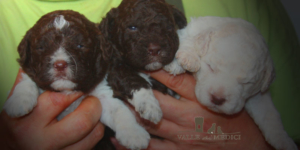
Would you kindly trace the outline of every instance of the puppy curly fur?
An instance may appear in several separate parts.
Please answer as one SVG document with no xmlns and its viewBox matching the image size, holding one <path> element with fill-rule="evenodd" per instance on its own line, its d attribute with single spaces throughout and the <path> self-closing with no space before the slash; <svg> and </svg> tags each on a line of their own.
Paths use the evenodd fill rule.
<svg viewBox="0 0 300 150">
<path fill-rule="evenodd" d="M 193 18 L 186 28 L 178 31 L 180 42 L 179 50 L 177 51 L 176 58 L 170 65 L 166 65 L 164 69 L 173 74 L 178 74 L 187 71 L 192 71 L 197 81 L 195 91 L 198 101 L 212 110 L 216 112 L 228 114 L 234 114 L 240 112 L 244 106 L 261 130 L 266 139 L 271 145 L 277 149 L 296 150 L 297 148 L 293 141 L 284 130 L 279 114 L 272 102 L 268 89 L 275 76 L 274 66 L 266 44 L 262 36 L 254 25 L 244 20 L 235 18 L 207 17 L 200 17 L 198 18 Z"/>
</svg>

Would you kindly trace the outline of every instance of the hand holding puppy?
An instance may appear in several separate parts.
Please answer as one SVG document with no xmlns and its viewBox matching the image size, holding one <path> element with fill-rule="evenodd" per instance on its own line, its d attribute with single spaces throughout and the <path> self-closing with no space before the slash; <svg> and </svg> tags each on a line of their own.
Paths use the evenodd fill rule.
<svg viewBox="0 0 300 150">
<path fill-rule="evenodd" d="M 217 148 L 224 149 L 240 149 L 249 150 L 253 149 L 262 150 L 274 149 L 264 140 L 264 138 L 260 131 L 252 119 L 245 110 L 235 115 L 230 116 L 216 113 L 208 109 L 200 104 L 197 99 L 194 91 L 196 82 L 192 75 L 187 74 L 183 74 L 175 76 L 169 74 L 164 71 L 157 71 L 149 75 L 178 93 L 181 97 L 179 100 L 167 95 L 161 93 L 157 91 L 154 91 L 155 96 L 159 102 L 164 115 L 161 122 L 156 126 L 148 126 L 144 124 L 149 133 L 163 138 L 164 140 L 152 138 L 150 141 L 148 149 L 151 150 L 161 150 L 170 149 L 174 150 L 191 149 L 213 149 Z M 223 132 L 226 133 L 240 132 L 241 140 L 235 141 L 235 144 L 227 144 L 232 141 L 225 140 L 217 143 L 212 143 L 211 141 L 197 140 L 185 140 L 179 139 L 179 135 L 194 134 L 197 132 L 184 132 L 187 131 L 195 131 L 195 117 L 203 117 L 204 119 L 203 131 L 206 131 L 211 128 L 213 123 L 221 127 Z M 115 139 L 113 142 L 119 150 L 125 148 L 119 145 Z"/>
<path fill-rule="evenodd" d="M 164 84 L 179 94 L 182 97 L 178 100 L 168 95 L 165 95 L 156 91 L 154 93 L 159 102 L 163 112 L 164 116 L 160 124 L 155 128 L 149 128 L 150 133 L 164 138 L 164 140 L 152 139 L 150 142 L 149 149 L 156 149 L 154 150 L 163 149 L 193 149 L 197 148 L 206 149 L 212 149 L 216 148 L 225 149 L 245 149 L 243 150 L 252 149 L 263 150 L 272 149 L 267 142 L 265 142 L 264 138 L 260 131 L 252 119 L 245 110 L 240 113 L 233 116 L 229 116 L 220 114 L 210 111 L 207 107 L 203 106 L 198 102 L 194 91 L 196 82 L 192 75 L 185 74 L 174 76 L 162 71 L 151 73 L 152 77 Z M 200 116 L 204 118 L 203 132 L 206 132 L 210 127 L 211 129 L 213 123 L 221 127 L 223 132 L 226 133 L 240 132 L 241 139 L 234 144 L 225 144 L 229 141 L 224 141 L 217 143 L 210 143 L 209 141 L 197 140 L 180 140 L 177 135 L 188 134 L 193 134 L 197 132 L 183 132 L 186 131 L 195 131 L 195 118 Z"/>
<path fill-rule="evenodd" d="M 91 97 L 86 97 L 76 110 L 64 118 L 60 121 L 57 121 L 56 116 L 62 112 L 65 108 L 82 95 L 82 93 L 76 93 L 68 95 L 64 95 L 59 93 L 46 91 L 38 97 L 38 101 L 37 105 L 30 114 L 20 118 L 10 118 L 3 110 L 0 115 L 0 134 L 1 148 L 8 149 L 63 149 L 61 148 L 70 149 L 76 148 L 81 149 L 91 149 L 102 137 L 104 133 L 104 126 L 99 121 L 101 113 L 101 105 L 98 99 Z M 20 69 L 14 86 L 20 81 L 22 69 Z"/>
</svg>

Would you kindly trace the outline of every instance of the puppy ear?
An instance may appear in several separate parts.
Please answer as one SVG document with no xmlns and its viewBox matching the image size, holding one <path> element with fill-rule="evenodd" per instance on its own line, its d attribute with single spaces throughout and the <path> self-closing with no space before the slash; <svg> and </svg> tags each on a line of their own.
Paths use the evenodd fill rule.
<svg viewBox="0 0 300 150">
<path fill-rule="evenodd" d="M 261 92 L 265 92 L 269 87 L 275 78 L 275 71 L 272 60 L 271 59 L 270 57 L 266 64 L 265 71 L 265 73 L 262 86 L 261 88 Z"/>
<path fill-rule="evenodd" d="M 101 47 L 101 49 L 105 52 L 103 52 L 105 59 L 111 61 L 112 55 L 115 55 L 112 57 L 116 59 L 121 58 L 121 52 L 120 52 L 116 49 L 115 45 L 112 41 L 113 27 L 115 24 L 115 20 L 118 16 L 118 12 L 119 13 L 117 8 L 113 8 L 107 13 L 105 18 L 103 18 L 98 27 L 101 33 L 100 37 Z"/>
<path fill-rule="evenodd" d="M 180 29 L 184 28 L 187 24 L 187 20 L 183 12 L 182 12 L 178 9 L 173 6 L 171 6 L 171 7 L 173 14 L 175 22 L 177 25 L 179 29 Z"/>
<path fill-rule="evenodd" d="M 18 59 L 17 60 L 22 68 L 26 67 L 29 62 L 31 56 L 30 45 L 30 40 L 29 42 L 32 33 L 30 28 L 30 30 L 28 30 L 26 34 L 23 38 L 19 45 L 18 46 L 18 51 L 20 58 Z"/>
<path fill-rule="evenodd" d="M 113 44 L 112 46 L 111 42 L 108 42 L 111 40 L 109 40 L 102 35 L 104 34 L 100 34 L 98 38 L 99 44 L 100 44 L 100 48 L 102 52 L 102 54 L 101 54 L 103 59 L 106 61 L 110 61 L 113 54 Z"/>
<path fill-rule="evenodd" d="M 115 8 L 113 8 L 107 13 L 105 18 L 103 18 L 98 27 L 103 35 L 105 36 L 105 38 L 111 39 L 112 27 L 113 27 L 115 22 L 115 18 L 116 18 L 118 14 L 118 10 Z"/>
</svg>

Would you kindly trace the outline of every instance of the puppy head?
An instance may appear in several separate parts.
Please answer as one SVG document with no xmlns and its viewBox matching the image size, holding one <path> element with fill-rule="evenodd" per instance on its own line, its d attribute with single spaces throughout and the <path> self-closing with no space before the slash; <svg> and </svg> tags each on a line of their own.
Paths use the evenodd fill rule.
<svg viewBox="0 0 300 150">
<path fill-rule="evenodd" d="M 237 43 L 242 43 L 240 46 L 232 45 L 226 47 L 225 45 L 210 45 L 215 50 L 207 54 L 207 56 L 203 57 L 203 62 L 201 65 L 201 70 L 195 74 L 197 80 L 196 91 L 196 96 L 201 103 L 214 111 L 227 114 L 233 114 L 239 112 L 244 107 L 246 100 L 260 92 L 263 93 L 268 89 L 275 76 L 273 63 L 269 54 L 266 45 L 259 41 L 255 46 L 251 46 L 236 39 L 233 39 Z M 216 40 L 217 43 L 222 43 L 223 38 L 220 40 Z"/>
<path fill-rule="evenodd" d="M 179 42 L 176 32 L 177 28 L 183 28 L 187 23 L 184 14 L 172 6 L 161 0 L 123 0 L 119 7 L 112 9 L 101 22 L 99 27 L 104 34 L 112 43 L 117 50 L 117 55 L 126 63 L 136 68 L 144 70 L 156 70 L 161 68 L 172 61 L 178 48 Z"/>
<path fill-rule="evenodd" d="M 66 91 L 78 90 L 79 91 L 87 92 L 92 89 L 95 85 L 101 81 L 105 74 L 107 63 L 106 61 L 108 56 L 106 49 L 102 46 L 105 42 L 98 29 L 95 24 L 91 22 L 82 15 L 73 11 L 54 11 L 54 12 L 44 15 L 26 34 L 19 45 L 18 50 L 20 57 L 18 61 L 23 70 L 28 74 L 39 87 L 45 90 Z"/>
</svg>

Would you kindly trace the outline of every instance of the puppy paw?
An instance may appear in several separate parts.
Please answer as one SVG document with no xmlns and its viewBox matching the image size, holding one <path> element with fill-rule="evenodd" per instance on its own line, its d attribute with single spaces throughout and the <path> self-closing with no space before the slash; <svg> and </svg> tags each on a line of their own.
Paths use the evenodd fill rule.
<svg viewBox="0 0 300 150">
<path fill-rule="evenodd" d="M 171 74 L 175 75 L 180 74 L 185 72 L 185 71 L 182 67 L 178 62 L 176 58 L 174 58 L 174 59 L 170 64 L 166 65 L 165 65 L 163 69 Z"/>
<path fill-rule="evenodd" d="M 136 104 L 135 106 L 135 110 L 139 113 L 141 117 L 150 121 L 156 124 L 161 120 L 162 116 L 162 112 L 158 104 L 148 102 L 145 100 L 146 101 L 141 101 Z"/>
<path fill-rule="evenodd" d="M 191 53 L 180 51 L 178 51 L 176 55 L 176 59 L 177 58 L 179 63 L 184 69 L 189 71 L 191 72 L 195 72 L 199 71 L 200 67 L 200 58 L 197 54 Z"/>
<path fill-rule="evenodd" d="M 153 93 L 151 89 L 145 89 L 143 88 L 133 93 L 133 99 L 128 101 L 135 107 L 135 110 L 139 113 L 141 117 L 150 121 L 156 124 L 161 120 L 162 116 L 162 112 L 160 108 L 159 104 Z"/>
<path fill-rule="evenodd" d="M 14 90 L 12 95 L 10 97 L 5 103 L 3 108 L 9 116 L 14 117 L 18 117 L 23 116 L 27 114 L 34 108 L 37 103 L 37 99 L 39 94 L 39 90 L 35 83 L 29 78 L 27 74 L 23 73 L 22 74 L 22 81 L 19 82 L 16 86 Z"/>
<path fill-rule="evenodd" d="M 16 88 L 13 94 L 7 101 L 4 106 L 4 109 L 9 116 L 12 117 L 19 117 L 23 116 L 27 114 L 35 107 L 37 103 L 38 91 L 30 91 L 24 90 L 28 92 L 17 91 Z"/>
<path fill-rule="evenodd" d="M 148 132 L 143 128 L 137 124 L 132 125 L 128 126 L 128 128 L 124 127 L 120 127 L 119 130 L 116 131 L 116 138 L 119 142 L 122 145 L 129 149 L 146 149 L 148 146 L 150 140 L 150 136 Z"/>
</svg>

